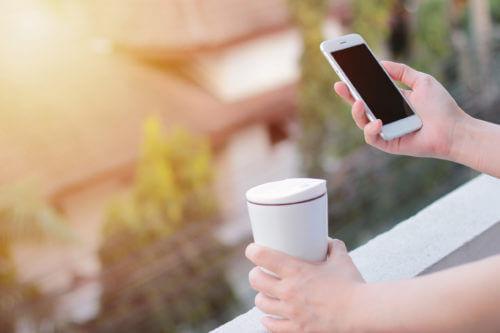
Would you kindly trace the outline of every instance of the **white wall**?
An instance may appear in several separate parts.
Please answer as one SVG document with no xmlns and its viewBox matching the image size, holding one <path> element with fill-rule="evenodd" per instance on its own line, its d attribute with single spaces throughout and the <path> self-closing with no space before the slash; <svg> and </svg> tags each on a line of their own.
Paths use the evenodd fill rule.
<svg viewBox="0 0 500 333">
<path fill-rule="evenodd" d="M 297 28 L 291 28 L 268 34 L 239 43 L 233 47 L 229 47 L 195 56 L 192 62 L 190 77 L 201 85 L 215 96 L 226 101 L 234 101 L 249 97 L 284 86 L 292 84 L 298 81 L 300 76 L 300 59 L 303 49 L 301 36 Z M 331 38 L 341 34 L 341 28 L 338 22 L 331 19 L 325 22 L 324 29 L 325 38 Z"/>
<path fill-rule="evenodd" d="M 191 77 L 214 95 L 225 101 L 232 101 L 242 99 L 294 83 L 298 80 L 300 72 L 299 63 L 302 50 L 302 42 L 297 29 L 288 29 L 247 41 L 231 47 L 193 57 Z"/>
<path fill-rule="evenodd" d="M 222 216 L 225 222 L 220 231 L 221 240 L 229 244 L 238 244 L 241 240 L 250 237 L 250 226 L 246 210 L 245 192 L 252 187 L 265 182 L 299 176 L 299 157 L 295 141 L 289 140 L 282 141 L 275 145 L 271 145 L 266 126 L 262 123 L 246 128 L 234 135 L 219 157 L 218 161 L 217 190 L 218 198 L 222 208 Z"/>
</svg>

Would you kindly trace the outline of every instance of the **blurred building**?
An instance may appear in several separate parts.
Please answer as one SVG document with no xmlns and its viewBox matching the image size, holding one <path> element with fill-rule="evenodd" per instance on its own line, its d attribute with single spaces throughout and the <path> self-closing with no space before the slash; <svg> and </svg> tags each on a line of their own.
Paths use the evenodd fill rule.
<svg viewBox="0 0 500 333">
<path fill-rule="evenodd" d="M 147 53 L 151 56 L 156 54 L 161 57 L 170 57 L 190 51 L 224 46 L 261 34 L 265 34 L 274 29 L 286 28 L 289 23 L 289 17 L 286 5 L 286 0 L 251 1 L 237 0 L 171 0 L 167 1 L 155 0 L 138 1 L 100 0 L 90 1 L 91 11 L 96 31 L 123 45 Z"/>
<path fill-rule="evenodd" d="M 77 244 L 54 244 L 48 245 L 17 244 L 15 252 L 21 278 L 27 281 L 36 281 L 47 292 L 63 293 L 58 312 L 61 320 L 85 321 L 95 315 L 98 310 L 100 287 L 95 277 L 101 272 L 96 254 L 100 242 L 104 208 L 112 196 L 128 190 L 138 155 L 143 120 L 150 115 L 158 116 L 168 128 L 181 125 L 198 134 L 209 137 L 216 151 L 217 177 L 216 188 L 222 208 L 221 240 L 229 244 L 237 244 L 250 236 L 243 193 L 250 187 L 273 179 L 295 176 L 300 173 L 294 136 L 296 82 L 299 76 L 298 60 L 301 52 L 300 36 L 288 18 L 285 1 L 276 0 L 242 1 L 219 0 L 135 1 L 100 0 L 79 3 L 68 1 L 68 18 L 79 21 L 79 36 L 65 36 L 47 56 L 25 66 L 0 68 L 11 74 L 0 79 L 0 134 L 0 184 L 35 179 L 47 198 L 66 215 L 78 238 Z M 338 31 L 337 25 L 332 20 L 326 28 L 330 33 Z M 82 32 L 82 24 L 93 38 Z"/>
</svg>

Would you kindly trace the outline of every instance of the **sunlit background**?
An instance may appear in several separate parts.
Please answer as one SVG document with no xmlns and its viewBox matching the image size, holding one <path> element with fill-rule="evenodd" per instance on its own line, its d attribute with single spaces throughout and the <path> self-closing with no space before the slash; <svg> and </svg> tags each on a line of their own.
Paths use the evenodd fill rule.
<svg viewBox="0 0 500 333">
<path fill-rule="evenodd" d="M 336 78 L 318 49 L 322 40 L 354 31 L 363 35 L 380 58 L 401 60 L 440 79 L 469 114 L 499 123 L 500 0 L 141 0 L 0 0 L 0 332 L 207 332 L 253 306 L 253 295 L 246 278 L 251 264 L 244 259 L 243 250 L 252 237 L 243 193 L 249 188 L 262 182 L 296 176 L 325 177 L 329 183 L 330 235 L 344 239 L 352 249 L 409 216 L 475 175 L 471 170 L 448 162 L 390 156 L 367 147 L 350 117 L 349 109 L 331 91 Z"/>
</svg>

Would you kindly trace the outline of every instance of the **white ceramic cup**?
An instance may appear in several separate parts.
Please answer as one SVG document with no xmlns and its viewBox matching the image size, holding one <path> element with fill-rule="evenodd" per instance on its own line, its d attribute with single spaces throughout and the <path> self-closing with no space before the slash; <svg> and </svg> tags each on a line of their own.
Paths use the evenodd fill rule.
<svg viewBox="0 0 500 333">
<path fill-rule="evenodd" d="M 254 240 L 257 244 L 274 249 L 304 260 L 318 262 L 326 260 L 328 246 L 327 193 L 325 180 L 305 178 L 292 178 L 260 185 L 248 190 L 246 194 L 248 208 Z"/>
</svg>

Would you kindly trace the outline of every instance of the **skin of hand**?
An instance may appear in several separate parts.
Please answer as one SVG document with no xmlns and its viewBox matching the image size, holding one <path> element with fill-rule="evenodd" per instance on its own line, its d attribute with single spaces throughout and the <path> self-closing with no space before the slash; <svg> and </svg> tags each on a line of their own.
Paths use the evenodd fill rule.
<svg viewBox="0 0 500 333">
<path fill-rule="evenodd" d="M 258 292 L 255 299 L 255 304 L 260 310 L 269 315 L 262 318 L 262 324 L 272 333 L 322 332 L 327 333 L 362 332 L 433 333 L 500 332 L 500 317 L 497 312 L 500 307 L 500 285 L 497 280 L 500 269 L 500 256 L 495 256 L 447 270 L 411 279 L 384 283 L 365 283 L 346 250 L 345 245 L 340 240 L 330 240 L 327 261 L 320 263 L 306 262 L 268 248 L 251 243 L 247 248 L 246 256 L 257 266 L 249 272 L 250 285 Z M 273 276 L 262 271 L 260 266 L 278 275 Z"/>
<path fill-rule="evenodd" d="M 346 84 L 342 82 L 335 83 L 334 90 L 346 101 L 352 105 L 352 115 L 357 126 L 364 131 L 365 141 L 369 144 L 381 150 L 389 153 L 425 157 L 432 157 L 449 160 L 455 135 L 455 131 L 459 123 L 466 121 L 469 117 L 459 106 L 443 86 L 430 75 L 419 72 L 406 65 L 383 60 L 382 64 L 393 80 L 404 83 L 410 90 L 401 89 L 403 93 L 423 122 L 423 126 L 420 130 L 390 141 L 385 141 L 379 136 L 382 126 L 381 120 L 370 122 L 366 115 L 363 101 L 355 101 Z"/>
<path fill-rule="evenodd" d="M 364 131 L 365 142 L 387 153 L 423 157 L 430 157 L 448 160 L 456 162 L 496 177 L 500 177 L 500 156 L 497 152 L 500 139 L 500 126 L 492 123 L 473 118 L 464 112 L 441 84 L 430 75 L 417 71 L 406 65 L 383 60 L 382 64 L 393 80 L 404 83 L 410 90 L 401 89 L 403 93 L 421 119 L 423 124 L 420 130 L 389 141 L 383 140 L 379 134 L 382 128 L 382 122 L 378 120 L 371 122 L 367 118 L 363 101 L 355 101 L 346 84 L 342 82 L 335 83 L 334 90 L 346 101 L 352 105 L 352 115 L 357 126 Z"/>
<path fill-rule="evenodd" d="M 361 275 L 353 263 L 342 241 L 330 239 L 327 260 L 321 263 L 311 263 L 299 260 L 278 251 L 256 245 L 252 243 L 246 248 L 246 256 L 257 266 L 249 272 L 249 280 L 251 285 L 258 293 L 255 299 L 255 303 L 258 308 L 267 314 L 277 316 L 283 319 L 267 316 L 262 319 L 262 324 L 272 332 L 351 332 L 350 323 L 354 322 L 357 318 L 347 318 L 356 312 L 357 294 L 365 284 Z M 265 273 L 260 267 L 275 273 L 278 277 Z"/>
<path fill-rule="evenodd" d="M 491 257 L 483 260 L 414 279 L 385 283 L 366 283 L 352 261 L 343 243 L 337 240 L 330 240 L 327 260 L 319 264 L 302 261 L 275 250 L 252 244 L 247 247 L 246 255 L 256 266 L 249 274 L 250 285 L 259 292 L 255 299 L 256 306 L 270 316 L 263 317 L 262 323 L 270 332 L 339 332 L 430 332 L 499 332 L 500 318 L 497 313 L 500 306 L 500 286 L 497 275 L 500 270 L 500 256 Z M 497 146 L 500 141 L 500 126 L 472 118 L 462 111 L 441 84 L 429 75 L 416 71 L 405 65 L 389 62 L 382 62 L 392 79 L 405 83 L 411 90 L 402 91 L 423 121 L 423 129 L 392 141 L 384 141 L 379 135 L 382 125 L 381 121 L 368 122 L 362 101 L 354 101 L 346 85 L 340 82 L 335 84 L 335 91 L 352 105 L 352 112 L 355 122 L 364 132 L 367 143 L 388 153 L 446 159 L 467 165 L 481 171 L 500 177 L 500 156 L 497 152 Z M 273 272 L 278 276 L 267 275 L 260 267 Z"/>
</svg>

